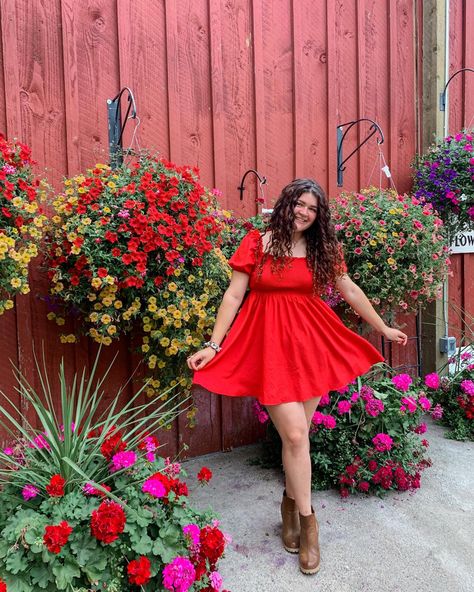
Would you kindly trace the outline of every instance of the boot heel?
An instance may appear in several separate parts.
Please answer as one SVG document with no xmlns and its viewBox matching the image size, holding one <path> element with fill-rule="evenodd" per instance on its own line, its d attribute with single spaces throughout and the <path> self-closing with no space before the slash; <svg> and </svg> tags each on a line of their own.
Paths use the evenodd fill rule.
<svg viewBox="0 0 474 592">
<path fill-rule="evenodd" d="M 298 553 L 300 548 L 300 528 L 299 513 L 294 500 L 288 497 L 284 490 L 281 505 L 282 527 L 282 531 L 281 535 L 284 548 L 287 552 L 294 554 Z"/>
<path fill-rule="evenodd" d="M 301 528 L 300 539 L 300 551 L 299 564 L 300 570 L 303 574 L 310 575 L 316 574 L 320 568 L 319 526 L 313 508 L 312 513 L 308 516 L 299 515 Z"/>
</svg>

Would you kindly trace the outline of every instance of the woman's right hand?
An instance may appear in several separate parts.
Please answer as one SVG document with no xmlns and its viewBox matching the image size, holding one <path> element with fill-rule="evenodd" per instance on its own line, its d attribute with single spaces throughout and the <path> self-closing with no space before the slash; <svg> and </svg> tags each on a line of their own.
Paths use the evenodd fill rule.
<svg viewBox="0 0 474 592">
<path fill-rule="evenodd" d="M 193 354 L 187 358 L 187 364 L 190 369 L 194 371 L 203 369 L 215 356 L 217 352 L 211 347 L 206 347 Z"/>
</svg>

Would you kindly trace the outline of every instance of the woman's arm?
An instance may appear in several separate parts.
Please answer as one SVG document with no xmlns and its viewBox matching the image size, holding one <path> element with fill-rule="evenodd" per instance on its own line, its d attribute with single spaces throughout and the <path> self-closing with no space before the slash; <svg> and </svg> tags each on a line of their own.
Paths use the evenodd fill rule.
<svg viewBox="0 0 474 592">
<path fill-rule="evenodd" d="M 390 341 L 394 341 L 405 346 L 408 338 L 406 334 L 396 329 L 388 327 L 377 313 L 361 288 L 354 283 L 346 273 L 337 280 L 335 286 L 343 298 L 359 316 Z"/>
<path fill-rule="evenodd" d="M 249 281 L 249 276 L 243 272 L 233 271 L 231 281 L 229 286 L 224 294 L 221 304 L 219 308 L 211 338 L 211 340 L 218 345 L 221 344 L 235 317 L 240 307 L 247 289 Z M 216 351 L 209 346 L 199 351 L 189 357 L 187 362 L 190 369 L 195 370 L 201 369 L 216 355 Z"/>
</svg>

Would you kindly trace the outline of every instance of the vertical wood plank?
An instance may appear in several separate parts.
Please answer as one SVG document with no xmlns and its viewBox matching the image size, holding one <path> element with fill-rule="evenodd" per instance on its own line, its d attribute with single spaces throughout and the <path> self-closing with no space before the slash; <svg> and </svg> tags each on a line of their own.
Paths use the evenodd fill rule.
<svg viewBox="0 0 474 592">
<path fill-rule="evenodd" d="M 266 137 L 265 114 L 264 60 L 263 53 L 263 3 L 259 0 L 251 0 L 252 21 L 253 61 L 254 83 L 254 103 L 255 137 L 256 165 L 261 174 L 267 175 L 268 183 L 268 188 L 267 192 L 276 197 L 278 190 L 274 184 L 274 180 L 269 177 L 266 168 Z M 270 200 L 267 195 L 267 203 L 265 204 L 267 208 L 271 206 Z"/>
<path fill-rule="evenodd" d="M 178 9 L 175 0 L 165 0 L 166 46 L 167 80 L 168 97 L 169 137 L 169 158 L 175 162 L 182 163 L 182 149 L 181 132 L 180 109 L 178 108 L 180 95 L 178 67 L 179 69 L 178 52 Z"/>
</svg>

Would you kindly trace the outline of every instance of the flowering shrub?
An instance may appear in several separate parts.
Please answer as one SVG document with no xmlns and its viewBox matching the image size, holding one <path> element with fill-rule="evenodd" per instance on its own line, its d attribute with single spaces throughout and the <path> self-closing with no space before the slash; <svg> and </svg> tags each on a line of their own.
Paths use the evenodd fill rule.
<svg viewBox="0 0 474 592">
<path fill-rule="evenodd" d="M 414 189 L 416 197 L 432 204 L 439 216 L 443 219 L 446 231 L 451 237 L 461 229 L 474 227 L 474 163 L 473 136 L 471 132 L 464 131 L 453 136 L 449 136 L 438 142 L 429 149 L 426 154 L 419 156 L 414 163 Z"/>
<path fill-rule="evenodd" d="M 33 179 L 31 168 L 32 163 L 30 150 L 25 144 L 9 142 L 0 134 L 0 315 L 15 305 L 12 299 L 15 294 L 25 294 L 29 293 L 28 276 L 28 264 L 38 253 L 37 246 L 42 237 L 44 224 L 46 220 L 39 202 L 39 181 Z"/>
<path fill-rule="evenodd" d="M 337 487 L 343 497 L 356 492 L 379 495 L 390 490 L 413 490 L 420 487 L 420 475 L 423 469 L 432 463 L 426 457 L 428 442 L 423 436 L 427 429 L 422 420 L 423 414 L 431 411 L 431 402 L 417 381 L 405 374 L 396 375 L 391 378 L 382 378 L 376 373 L 381 371 L 375 369 L 356 382 L 340 390 L 322 397 L 318 409 L 314 414 L 310 436 L 310 450 L 313 466 L 313 486 L 317 489 Z M 269 445 L 265 450 L 264 463 L 279 462 L 279 446 L 274 445 L 280 438 L 269 422 Z M 256 409 L 260 422 L 268 421 L 260 409 Z"/>
<path fill-rule="evenodd" d="M 411 312 L 440 296 L 442 283 L 449 270 L 448 247 L 441 233 L 442 222 L 436 215 L 431 204 L 406 195 L 398 195 L 392 191 L 372 188 L 355 194 L 343 193 L 332 201 L 333 215 L 339 239 L 344 245 L 344 253 L 349 272 L 356 281 L 360 281 L 369 299 L 382 315 L 399 310 Z"/>
<path fill-rule="evenodd" d="M 228 260 L 233 254 L 246 234 L 255 229 L 262 231 L 264 230 L 267 222 L 268 216 L 259 214 L 249 218 L 240 218 L 236 217 L 229 211 L 216 209 L 215 214 L 222 224 L 222 230 L 221 234 L 222 240 L 221 250 Z"/>
<path fill-rule="evenodd" d="M 144 155 L 132 167 L 112 170 L 107 165 L 98 165 L 87 173 L 65 181 L 65 191 L 54 200 L 55 213 L 47 261 L 52 288 L 53 304 L 67 311 L 82 314 L 87 332 L 96 342 L 108 345 L 115 338 L 139 325 L 142 337 L 141 350 L 154 377 L 148 388 L 148 395 L 178 383 L 189 386 L 190 378 L 185 370 L 187 353 L 201 345 L 213 326 L 216 309 L 229 274 L 226 260 L 216 246 L 221 226 L 212 214 L 215 198 L 198 183 L 197 171 Z M 64 324 L 64 316 L 56 308 L 47 315 L 58 324 Z M 63 341 L 75 341 L 75 335 L 64 335 Z"/>
<path fill-rule="evenodd" d="M 61 408 L 59 413 L 50 406 L 43 406 L 39 397 L 23 379 L 20 385 L 21 394 L 35 410 L 42 427 L 38 430 L 26 429 L 10 415 L 12 403 L 0 408 L 1 422 L 21 436 L 0 453 L 0 474 L 2 481 L 0 496 L 0 589 L 16 592 L 71 590 L 79 592 L 131 592 L 141 586 L 143 590 L 197 591 L 220 592 L 222 583 L 217 564 L 225 550 L 226 540 L 211 512 L 198 512 L 188 503 L 188 487 L 181 478 L 182 470 L 179 463 L 158 456 L 159 442 L 147 429 L 153 430 L 165 413 L 170 421 L 177 415 L 171 411 L 176 401 L 157 405 L 155 400 L 143 405 L 136 405 L 137 394 L 127 407 L 117 412 L 112 404 L 97 423 L 93 419 L 101 394 L 104 377 L 89 391 L 87 386 L 69 387 L 61 370 Z M 211 479 L 211 471 L 203 466 L 200 472 L 200 482 Z"/>
<path fill-rule="evenodd" d="M 474 441 L 474 357 L 470 351 L 464 351 L 450 361 L 454 364 L 454 371 L 447 376 L 441 377 L 435 373 L 425 376 L 425 383 L 434 401 L 440 410 L 438 417 L 449 429 L 445 435 L 449 438 L 460 440 L 469 440 Z"/>
</svg>

